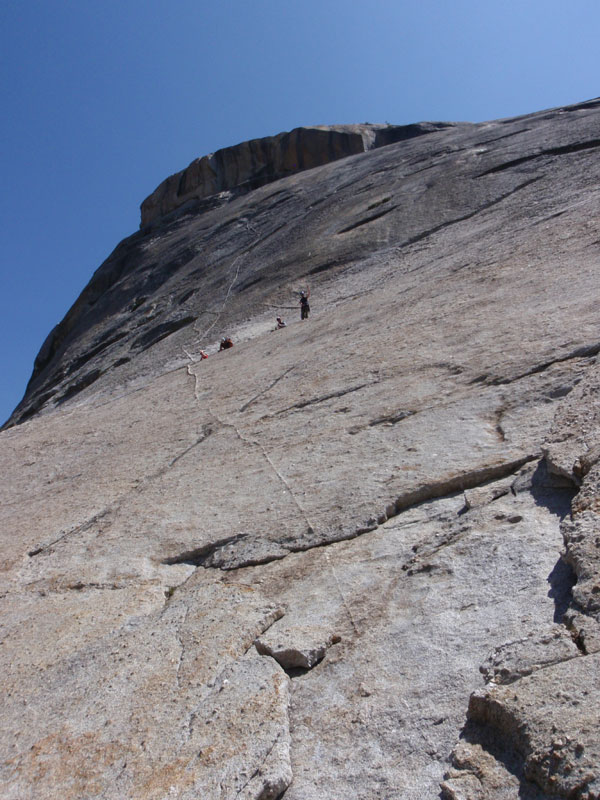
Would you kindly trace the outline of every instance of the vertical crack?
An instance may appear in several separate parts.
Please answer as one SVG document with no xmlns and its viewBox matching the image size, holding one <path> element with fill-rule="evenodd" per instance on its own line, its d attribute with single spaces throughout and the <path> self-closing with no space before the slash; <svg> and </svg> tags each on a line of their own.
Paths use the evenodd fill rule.
<svg viewBox="0 0 600 800">
<path fill-rule="evenodd" d="M 191 370 L 191 365 L 197 362 L 192 361 L 186 365 L 187 374 L 194 380 L 194 397 L 197 404 L 200 405 L 199 391 L 198 388 L 199 380 L 198 375 Z"/>
<path fill-rule="evenodd" d="M 240 795 L 242 791 L 246 788 L 255 777 L 260 774 L 261 770 L 276 746 L 282 734 L 278 734 L 270 746 L 262 760 L 255 770 L 241 788 L 236 793 L 236 797 Z M 261 792 L 258 799 L 269 796 L 265 792 L 269 790 L 266 786 L 265 791 Z"/>
<path fill-rule="evenodd" d="M 185 645 L 182 636 L 182 629 L 186 624 L 189 613 L 189 606 L 187 606 L 184 615 L 183 619 L 177 626 L 176 633 L 176 637 L 180 646 L 181 650 L 175 676 L 177 688 L 181 689 L 180 678 L 180 672 L 185 654 Z"/>
<path fill-rule="evenodd" d="M 360 632 L 349 605 L 343 592 L 334 566 L 330 558 L 329 552 L 326 548 L 325 556 L 328 566 L 333 574 L 336 585 L 343 604 L 356 635 L 360 637 Z"/>
<path fill-rule="evenodd" d="M 229 427 L 233 429 L 240 441 L 258 448 L 273 472 L 286 489 L 299 512 L 306 523 L 309 533 L 314 533 L 314 527 L 308 517 L 307 513 L 298 499 L 289 483 L 285 477 L 279 470 L 264 446 L 260 441 L 248 437 L 241 433 L 237 425 L 233 422 L 226 422 L 222 420 L 209 408 L 209 412 L 218 423 L 224 427 Z"/>
<path fill-rule="evenodd" d="M 232 266 L 237 263 L 235 274 L 227 290 L 223 305 L 213 321 L 205 331 L 201 334 L 199 338 L 205 338 L 216 324 L 222 315 L 234 285 L 237 281 L 239 275 L 240 265 L 238 263 L 246 251 L 241 251 L 232 263 Z"/>
<path fill-rule="evenodd" d="M 224 311 L 233 288 L 238 279 L 240 270 L 240 261 L 256 244 L 260 239 L 260 235 L 256 228 L 244 218 L 243 221 L 248 232 L 253 231 L 255 235 L 254 241 L 240 252 L 234 259 L 230 267 L 237 265 L 233 279 L 229 285 L 221 308 L 213 321 L 204 332 L 198 335 L 200 339 L 205 338 L 219 320 Z"/>
<path fill-rule="evenodd" d="M 506 442 L 506 434 L 503 425 L 503 421 L 504 415 L 507 409 L 505 404 L 503 404 L 496 409 L 494 413 L 495 429 L 496 434 L 501 442 Z"/>
</svg>

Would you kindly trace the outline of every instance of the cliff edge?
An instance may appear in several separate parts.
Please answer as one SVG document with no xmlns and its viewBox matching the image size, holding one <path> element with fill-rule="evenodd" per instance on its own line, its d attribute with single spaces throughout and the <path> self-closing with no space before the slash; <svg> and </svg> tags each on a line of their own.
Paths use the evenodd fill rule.
<svg viewBox="0 0 600 800">
<path fill-rule="evenodd" d="M 150 225 L 191 200 L 200 200 L 225 192 L 234 192 L 238 195 L 289 175 L 329 163 L 348 156 L 448 127 L 451 123 L 421 123 L 403 126 L 366 124 L 302 127 L 273 136 L 248 141 L 196 159 L 185 169 L 167 178 L 141 204 L 141 228 Z"/>
</svg>

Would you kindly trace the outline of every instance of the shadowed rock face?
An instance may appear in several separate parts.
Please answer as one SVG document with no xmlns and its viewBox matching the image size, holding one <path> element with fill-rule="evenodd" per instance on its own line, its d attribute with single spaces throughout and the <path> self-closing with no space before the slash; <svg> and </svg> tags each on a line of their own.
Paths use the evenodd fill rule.
<svg viewBox="0 0 600 800">
<path fill-rule="evenodd" d="M 195 160 L 186 169 L 167 178 L 141 205 L 141 228 L 145 227 L 190 201 L 210 197 L 222 192 L 237 196 L 288 175 L 326 164 L 344 157 L 448 127 L 450 123 L 421 123 L 403 126 L 363 124 L 358 125 L 302 127 L 270 137 L 248 141 Z"/>
<path fill-rule="evenodd" d="M 599 798 L 600 766 L 598 743 L 599 564 L 600 338 L 597 318 L 600 100 L 514 119 L 447 126 L 343 126 L 334 130 L 362 146 L 334 161 L 277 179 L 305 133 L 282 134 L 274 151 L 250 142 L 221 157 L 226 190 L 197 164 L 187 177 L 157 199 L 153 222 L 118 245 L 41 349 L 25 397 L 0 435 L 4 474 L 0 503 L 3 603 L 0 666 L 3 714 L 0 780 L 2 798 L 237 798 L 302 800 L 384 798 Z M 310 288 L 310 319 L 300 321 L 299 290 Z M 235 347 L 219 354 L 219 339 L 231 335 Z M 274 331 L 276 315 L 286 318 L 288 327 Z"/>
</svg>

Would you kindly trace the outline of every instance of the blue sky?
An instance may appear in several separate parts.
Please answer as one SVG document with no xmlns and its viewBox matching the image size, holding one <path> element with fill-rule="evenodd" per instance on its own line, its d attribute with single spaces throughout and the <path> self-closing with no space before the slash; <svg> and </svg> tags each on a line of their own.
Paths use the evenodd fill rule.
<svg viewBox="0 0 600 800">
<path fill-rule="evenodd" d="M 168 175 L 181 169 L 196 157 L 247 139 L 269 135 L 301 125 L 363 122 L 408 123 L 423 120 L 481 120 L 505 117 L 585 100 L 599 95 L 599 0 L 503 0 L 409 0 L 372 0 L 370 4 L 337 0 L 253 0 L 5 0 L 0 6 L 1 180 L 0 422 L 6 419 L 23 394 L 35 356 L 47 334 L 66 312 L 96 269 L 121 239 L 138 229 L 140 202 Z"/>
</svg>

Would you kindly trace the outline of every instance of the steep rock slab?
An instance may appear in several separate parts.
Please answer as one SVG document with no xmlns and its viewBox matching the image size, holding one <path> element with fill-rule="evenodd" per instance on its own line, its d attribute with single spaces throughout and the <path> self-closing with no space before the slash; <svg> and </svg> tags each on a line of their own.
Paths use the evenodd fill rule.
<svg viewBox="0 0 600 800">
<path fill-rule="evenodd" d="M 35 694 L 10 682 L 11 654 L 4 652 L 3 681 L 12 688 L 6 691 L 2 729 L 3 762 L 0 777 L 2 796 L 8 799 L 28 797 L 51 798 L 116 798 L 213 797 L 273 800 L 290 783 L 287 677 L 273 660 L 251 654 L 252 641 L 282 613 L 251 588 L 223 584 L 200 573 L 170 597 L 162 611 L 135 618 L 89 647 L 73 651 L 37 672 Z"/>
<path fill-rule="evenodd" d="M 231 197 L 232 190 L 238 195 L 294 173 L 326 164 L 344 157 L 448 127 L 451 123 L 422 123 L 414 125 L 399 126 L 387 125 L 351 125 L 302 127 L 270 137 L 247 141 L 194 160 L 186 169 L 167 178 L 141 205 L 141 228 L 149 225 L 192 200 L 200 200 L 225 192 Z"/>
<path fill-rule="evenodd" d="M 509 764 L 515 791 L 531 792 L 534 786 L 551 796 L 592 800 L 600 796 L 599 753 L 597 743 L 598 706 L 597 689 L 599 634 L 598 594 L 600 585 L 599 530 L 597 512 L 600 476 L 597 466 L 598 408 L 598 367 L 595 359 L 575 387 L 559 404 L 544 448 L 549 469 L 563 481 L 582 485 L 572 502 L 571 513 L 560 522 L 565 546 L 564 560 L 572 568 L 576 582 L 563 617 L 566 627 L 528 637 L 496 650 L 482 670 L 490 683 L 489 688 L 475 692 L 469 700 L 468 723 L 464 732 L 466 742 L 456 748 L 453 755 L 455 768 L 447 774 L 444 791 L 447 798 L 510 797 L 497 778 L 503 772 L 501 762 Z"/>
<path fill-rule="evenodd" d="M 495 749 L 516 750 L 524 761 L 524 776 L 552 797 L 577 798 L 581 800 L 596 800 L 600 795 L 600 778 L 597 770 L 600 759 L 597 733 L 598 683 L 589 677 L 599 674 L 598 654 L 568 661 L 542 670 L 529 677 L 525 677 L 509 687 L 496 686 L 474 693 L 469 700 L 469 718 L 473 726 L 466 736 L 477 736 L 477 725 L 492 731 Z M 488 789 L 483 796 L 498 797 Z"/>
<path fill-rule="evenodd" d="M 7 792 L 26 794 L 42 762 L 52 791 L 79 791 L 87 776 L 92 789 L 114 797 L 121 769 L 125 796 L 175 789 L 175 796 L 219 796 L 219 791 L 273 797 L 294 777 L 287 792 L 316 797 L 327 780 L 353 794 L 346 766 L 356 762 L 353 779 L 366 797 L 411 791 L 416 797 L 436 797 L 452 746 L 458 738 L 470 693 L 482 684 L 478 669 L 492 651 L 512 675 L 547 673 L 568 643 L 552 635 L 570 600 L 571 575 L 557 562 L 562 540 L 558 524 L 573 495 L 538 461 L 562 401 L 579 403 L 578 388 L 597 364 L 597 253 L 598 169 L 594 141 L 598 108 L 587 104 L 522 119 L 443 130 L 292 175 L 209 209 L 191 205 L 120 245 L 46 343 L 25 399 L 2 438 L 6 463 L 2 503 L 4 695 L 13 697 L 3 720 L 7 746 L 17 745 L 5 772 Z M 287 678 L 274 658 L 257 654 L 254 643 L 325 657 L 302 675 L 293 673 L 289 760 L 284 713 Z M 310 281 L 311 318 L 273 333 L 273 318 Z M 130 772 L 111 755 L 110 741 L 134 742 L 151 729 L 152 754 L 134 758 Z M 95 772 L 75 752 L 73 734 L 89 740 Z M 215 343 L 225 331 L 235 338 L 234 349 L 216 356 Z M 200 725 L 223 707 L 213 738 Z M 512 793 L 538 791 L 531 781 L 516 777 Z M 511 647 L 519 639 L 531 643 L 531 659 Z M 227 612 L 216 628 L 209 623 L 214 606 Z M 175 741 L 162 742 L 164 729 L 175 719 Z M 205 759 L 196 769 L 186 742 Z M 573 565 L 588 563 L 572 543 Z M 28 743 L 18 742 L 25 710 Z M 186 740 L 191 711 L 200 723 Z M 201 346 L 210 349 L 209 361 L 197 362 Z M 285 606 L 285 617 L 266 628 Z"/>
<path fill-rule="evenodd" d="M 582 648 L 588 653 L 600 651 L 600 403 L 598 393 L 600 386 L 600 370 L 597 357 L 575 388 L 561 403 L 555 417 L 545 448 L 549 465 L 557 474 L 565 476 L 581 486 L 573 501 L 571 518 L 563 521 L 562 528 L 566 551 L 565 559 L 577 575 L 577 583 L 573 591 L 573 600 L 567 619 Z"/>
<path fill-rule="evenodd" d="M 491 641 L 521 638 L 523 631 L 552 623 L 556 605 L 548 591 L 561 546 L 558 517 L 525 490 L 465 512 L 462 494 L 425 503 L 404 512 L 377 530 L 350 541 L 293 555 L 264 567 L 239 570 L 226 579 L 260 586 L 260 591 L 285 603 L 287 614 L 258 639 L 260 649 L 267 640 L 275 650 L 280 640 L 289 650 L 306 648 L 308 631 L 339 639 L 309 671 L 290 668 L 292 679 L 291 731 L 293 779 L 285 798 L 344 798 L 349 796 L 437 798 L 446 763 L 463 722 L 462 702 L 466 703 Z"/>
<path fill-rule="evenodd" d="M 344 298 L 369 299 L 370 290 L 388 281 L 421 290 L 428 302 L 441 270 L 471 278 L 462 294 L 463 312 L 475 323 L 479 318 L 471 311 L 470 290 L 490 278 L 488 312 L 505 309 L 503 293 L 526 298 L 535 293 L 536 305 L 522 308 L 519 348 L 504 351 L 508 361 L 552 330 L 561 333 L 536 364 L 521 361 L 507 374 L 493 360 L 479 377 L 502 382 L 580 348 L 598 345 L 597 329 L 587 323 L 589 301 L 582 301 L 577 286 L 595 279 L 595 231 L 591 223 L 597 208 L 598 171 L 595 146 L 598 110 L 592 103 L 518 119 L 441 129 L 278 180 L 277 186 L 265 186 L 210 211 L 187 207 L 156 230 L 144 230 L 121 243 L 96 273 L 67 316 L 49 336 L 39 354 L 26 396 L 11 419 L 13 423 L 45 409 L 104 391 L 118 383 L 133 385 L 184 362 L 183 346 L 192 355 L 201 347 L 212 353 L 220 335 L 234 333 L 236 341 L 256 335 L 258 321 L 268 331 L 277 313 L 296 303 L 298 286 L 310 281 L 320 314 Z M 501 313 L 498 320 L 480 318 L 476 329 L 483 350 L 489 345 L 487 330 L 504 335 Z M 403 294 L 400 309 L 415 299 Z"/>
<path fill-rule="evenodd" d="M 208 433 L 197 416 L 192 383 L 183 370 L 180 376 L 165 376 L 154 383 L 152 393 L 134 394 L 138 402 L 132 403 L 132 395 L 117 397 L 108 402 L 39 420 L 31 420 L 25 428 L 5 431 L 2 437 L 2 451 L 6 477 L 1 486 L 0 541 L 3 569 L 27 567 L 29 560 L 46 553 L 98 525 L 108 515 L 115 514 L 123 503 L 141 493 L 176 466 L 180 459 L 201 445 Z M 77 447 L 65 446 L 65 442 L 77 442 Z"/>
</svg>

